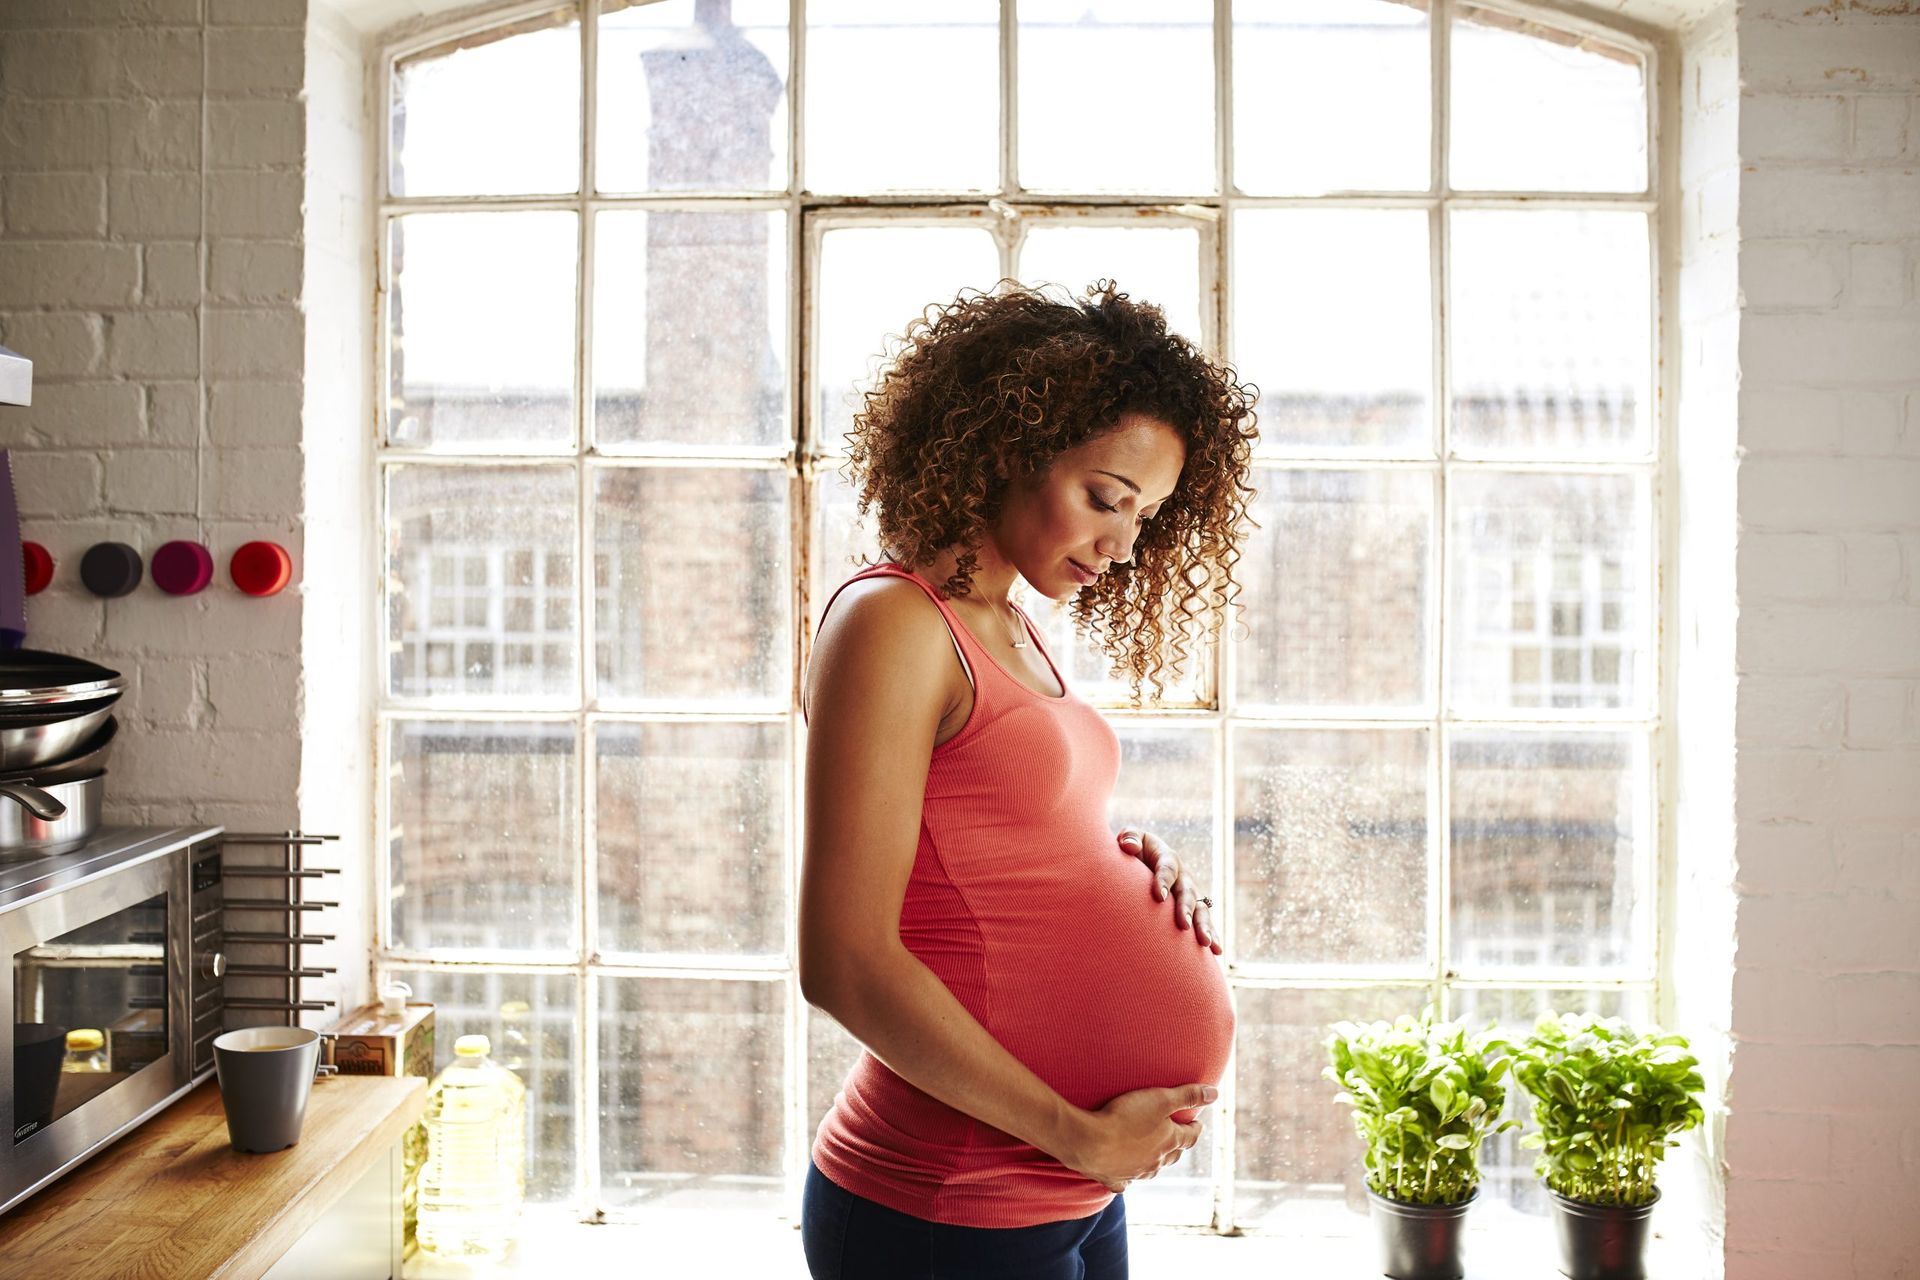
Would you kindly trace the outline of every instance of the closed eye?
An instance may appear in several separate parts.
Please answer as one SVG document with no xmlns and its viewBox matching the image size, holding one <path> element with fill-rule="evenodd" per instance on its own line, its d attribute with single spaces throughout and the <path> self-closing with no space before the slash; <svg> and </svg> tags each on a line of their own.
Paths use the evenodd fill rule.
<svg viewBox="0 0 1920 1280">
<path fill-rule="evenodd" d="M 1089 497 L 1092 504 L 1098 509 L 1104 512 L 1113 513 L 1118 512 L 1120 508 L 1116 505 L 1105 503 L 1096 496 L 1090 493 Z M 1136 518 L 1143 524 L 1151 522 L 1155 517 L 1142 515 Z"/>
</svg>

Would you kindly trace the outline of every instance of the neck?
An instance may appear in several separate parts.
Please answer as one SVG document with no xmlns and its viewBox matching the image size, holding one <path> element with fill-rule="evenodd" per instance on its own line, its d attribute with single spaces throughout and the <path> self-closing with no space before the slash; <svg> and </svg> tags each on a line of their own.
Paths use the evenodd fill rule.
<svg viewBox="0 0 1920 1280">
<path fill-rule="evenodd" d="M 977 552 L 977 564 L 971 578 L 970 598 L 1005 609 L 1010 606 L 1013 585 L 1018 575 L 1012 564 L 999 555 L 988 540 L 982 543 Z M 922 577 L 938 586 L 950 577 L 959 558 L 959 551 L 950 547 L 942 550 L 928 563 L 908 566 Z"/>
</svg>

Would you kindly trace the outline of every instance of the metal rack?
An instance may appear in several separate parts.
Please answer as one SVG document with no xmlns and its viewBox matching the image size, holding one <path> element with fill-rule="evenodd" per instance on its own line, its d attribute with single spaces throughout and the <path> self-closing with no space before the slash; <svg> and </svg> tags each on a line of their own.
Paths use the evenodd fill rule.
<svg viewBox="0 0 1920 1280">
<path fill-rule="evenodd" d="M 308 963 L 304 949 L 333 941 L 335 935 L 312 932 L 307 914 L 339 906 L 337 902 L 307 898 L 308 882 L 339 874 L 339 868 L 308 866 L 308 852 L 339 837 L 289 830 L 279 833 L 226 833 L 219 838 L 224 850 L 261 849 L 270 851 L 267 861 L 237 863 L 232 856 L 224 857 L 222 873 L 229 889 L 221 908 L 226 917 L 240 916 L 244 921 L 275 920 L 276 925 L 225 929 L 224 942 L 265 958 L 225 964 L 225 979 L 277 979 L 282 991 L 277 995 L 227 995 L 224 1006 L 230 1011 L 280 1012 L 288 1025 L 298 1025 L 300 1014 L 335 1008 L 336 1001 L 305 998 L 303 981 L 333 974 L 337 969 Z M 258 893 L 270 894 L 275 884 L 285 886 L 279 896 L 253 896 Z"/>
</svg>

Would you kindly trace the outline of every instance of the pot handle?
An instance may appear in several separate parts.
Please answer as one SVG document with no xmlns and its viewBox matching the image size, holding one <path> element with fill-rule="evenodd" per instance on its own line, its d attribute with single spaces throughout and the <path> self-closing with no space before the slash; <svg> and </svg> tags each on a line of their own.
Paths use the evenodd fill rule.
<svg viewBox="0 0 1920 1280">
<path fill-rule="evenodd" d="M 67 813 L 67 806 L 44 789 L 25 782 L 9 781 L 0 783 L 0 794 L 15 801 L 37 818 L 47 822 L 57 821 Z"/>
</svg>

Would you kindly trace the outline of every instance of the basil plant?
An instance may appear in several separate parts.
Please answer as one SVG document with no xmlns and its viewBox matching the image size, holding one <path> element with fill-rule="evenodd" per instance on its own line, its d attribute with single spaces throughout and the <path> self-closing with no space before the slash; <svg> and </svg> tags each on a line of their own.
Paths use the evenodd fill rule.
<svg viewBox="0 0 1920 1280">
<path fill-rule="evenodd" d="M 1479 1185 L 1478 1150 L 1484 1138 L 1518 1126 L 1518 1120 L 1497 1121 L 1506 1096 L 1501 1080 L 1509 1068 L 1508 1043 L 1487 1034 L 1470 1037 L 1460 1022 L 1434 1022 L 1431 1005 L 1416 1019 L 1406 1015 L 1391 1023 L 1336 1023 L 1325 1043 L 1332 1062 L 1322 1073 L 1342 1089 L 1335 1101 L 1352 1106 L 1356 1131 L 1364 1143 L 1368 1187 L 1381 1196 L 1412 1204 L 1456 1204 L 1469 1198 Z"/>
<path fill-rule="evenodd" d="M 1522 1146 L 1542 1150 L 1534 1166 L 1553 1191 L 1569 1199 L 1595 1205 L 1640 1206 L 1655 1200 L 1654 1169 L 1667 1150 L 1679 1144 L 1675 1134 L 1701 1124 L 1705 1115 L 1697 1096 L 1705 1087 L 1685 1036 L 1636 1031 L 1618 1019 L 1582 1014 L 1544 1016 L 1532 1034 L 1514 1053 L 1514 1075 L 1534 1100 L 1533 1117 L 1540 1131 L 1522 1139 Z"/>
</svg>

